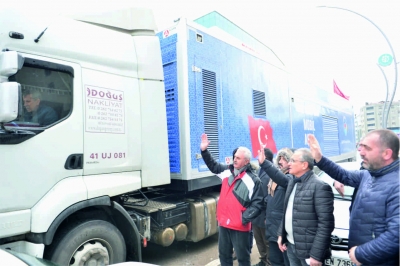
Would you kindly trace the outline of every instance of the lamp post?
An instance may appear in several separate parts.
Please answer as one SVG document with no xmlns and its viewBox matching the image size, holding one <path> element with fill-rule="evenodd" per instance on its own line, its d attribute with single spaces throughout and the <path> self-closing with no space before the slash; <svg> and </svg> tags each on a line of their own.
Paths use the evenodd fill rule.
<svg viewBox="0 0 400 266">
<path fill-rule="evenodd" d="M 386 128 L 387 121 L 387 117 L 389 112 L 390 107 L 388 107 L 387 111 L 388 109 L 386 116 L 385 113 L 386 107 L 388 99 L 389 91 L 389 87 L 387 78 L 385 73 L 382 67 L 382 66 L 377 63 L 377 65 L 381 71 L 384 77 L 386 85 L 386 96 L 383 110 L 382 115 L 383 115 L 382 120 L 383 123 L 386 122 L 384 125 L 384 128 Z M 398 64 L 400 63 L 400 62 L 395 63 Z"/>
<path fill-rule="evenodd" d="M 390 108 L 394 98 L 396 92 L 398 72 L 397 67 L 397 63 L 394 51 L 391 44 L 389 40 L 383 31 L 371 20 L 363 15 L 351 10 L 339 7 L 327 6 L 316 6 L 319 8 L 330 8 L 342 10 L 350 12 L 359 16 L 365 19 L 375 26 L 383 36 L 388 44 L 392 54 L 394 65 L 395 75 L 394 86 L 392 96 L 388 106 L 387 110 L 384 109 L 382 118 L 383 122 L 383 128 L 387 128 L 387 120 L 389 113 Z M 385 78 L 387 91 L 387 95 L 385 103 L 385 109 L 386 107 L 386 103 L 388 95 L 388 90 L 389 92 L 388 85 L 386 75 L 381 67 L 378 65 L 380 68 Z"/>
</svg>

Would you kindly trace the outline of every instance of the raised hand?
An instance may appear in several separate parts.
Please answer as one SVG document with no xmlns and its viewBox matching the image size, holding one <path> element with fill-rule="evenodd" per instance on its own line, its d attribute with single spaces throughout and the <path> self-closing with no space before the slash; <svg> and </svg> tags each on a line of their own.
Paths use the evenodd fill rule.
<svg viewBox="0 0 400 266">
<path fill-rule="evenodd" d="M 258 150 L 258 161 L 260 165 L 264 162 L 266 157 L 265 156 L 264 149 L 263 145 L 260 145 L 260 150 Z"/>
<path fill-rule="evenodd" d="M 317 163 L 321 160 L 322 156 L 322 154 L 320 146 L 317 139 L 316 138 L 313 134 L 308 134 L 308 144 L 310 148 L 311 153 L 314 159 Z"/>
<path fill-rule="evenodd" d="M 201 136 L 201 142 L 200 147 L 201 151 L 202 151 L 206 150 L 209 144 L 210 144 L 210 140 L 209 142 L 207 134 L 203 133 Z"/>
</svg>

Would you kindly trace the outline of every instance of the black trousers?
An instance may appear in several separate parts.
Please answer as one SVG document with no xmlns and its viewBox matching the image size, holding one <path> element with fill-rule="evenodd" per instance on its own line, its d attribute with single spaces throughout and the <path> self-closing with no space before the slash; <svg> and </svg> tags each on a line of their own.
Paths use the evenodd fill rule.
<svg viewBox="0 0 400 266">
<path fill-rule="evenodd" d="M 222 266 L 232 266 L 233 264 L 232 254 L 234 249 L 240 266 L 251 266 L 250 258 L 250 254 L 249 243 L 250 232 L 244 232 L 230 229 L 219 226 L 219 235 L 218 244 L 220 264 Z"/>
<path fill-rule="evenodd" d="M 279 248 L 278 244 L 277 242 L 269 241 L 269 260 L 272 266 L 290 266 L 290 263 L 287 256 L 287 251 L 283 253 Z"/>
</svg>

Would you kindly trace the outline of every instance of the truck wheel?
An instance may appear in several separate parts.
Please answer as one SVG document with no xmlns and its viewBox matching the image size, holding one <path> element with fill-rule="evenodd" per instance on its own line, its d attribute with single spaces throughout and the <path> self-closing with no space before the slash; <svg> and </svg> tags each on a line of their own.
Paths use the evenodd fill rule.
<svg viewBox="0 0 400 266">
<path fill-rule="evenodd" d="M 52 261 L 58 265 L 68 265 L 72 266 L 79 265 L 107 265 L 122 262 L 124 262 L 126 258 L 126 248 L 124 238 L 118 229 L 110 223 L 102 220 L 91 220 L 82 222 L 73 226 L 68 226 L 65 228 L 56 236 L 48 250 L 46 250 L 46 258 Z"/>
</svg>

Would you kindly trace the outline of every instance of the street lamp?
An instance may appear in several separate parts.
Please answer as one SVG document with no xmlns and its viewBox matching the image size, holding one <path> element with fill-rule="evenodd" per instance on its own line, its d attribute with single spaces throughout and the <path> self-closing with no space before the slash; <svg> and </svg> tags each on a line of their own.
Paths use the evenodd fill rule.
<svg viewBox="0 0 400 266">
<path fill-rule="evenodd" d="M 383 31 L 371 20 L 363 15 L 360 14 L 354 11 L 347 9 L 338 7 L 326 6 L 317 6 L 317 8 L 331 8 L 338 9 L 350 12 L 359 16 L 360 16 L 368 21 L 372 24 L 378 29 L 385 39 L 388 44 L 392 54 L 394 64 L 395 76 L 394 86 L 392 96 L 388 106 L 387 110 L 385 110 L 386 106 L 387 98 L 386 96 L 385 106 L 382 119 L 383 121 L 383 128 L 387 128 L 387 120 L 389 113 L 390 108 L 394 98 L 396 92 L 398 72 L 397 69 L 397 62 L 394 51 L 391 44 L 389 40 Z M 385 78 L 387 89 L 387 96 L 389 91 L 388 87 L 386 75 L 381 67 L 379 66 Z"/>
<path fill-rule="evenodd" d="M 386 107 L 388 99 L 389 91 L 389 87 L 387 78 L 385 73 L 382 67 L 382 66 L 377 63 L 377 65 L 381 71 L 384 77 L 386 85 L 386 96 L 383 110 L 382 115 L 382 123 L 385 123 L 384 124 L 384 128 L 386 128 L 386 125 L 387 121 L 387 117 L 390 109 L 390 105 L 387 110 L 388 110 L 386 116 L 385 113 Z M 400 62 L 395 63 L 398 64 L 400 63 Z"/>
<path fill-rule="evenodd" d="M 386 85 L 386 96 L 384 105 L 382 115 L 382 123 L 384 128 L 386 128 L 386 124 L 385 121 L 387 122 L 387 120 L 385 120 L 385 115 L 386 107 L 388 99 L 389 91 L 389 89 L 388 80 L 384 71 L 382 67 L 382 66 L 377 63 L 377 65 L 381 71 L 384 77 Z M 389 107 L 388 110 L 390 109 Z"/>
</svg>

